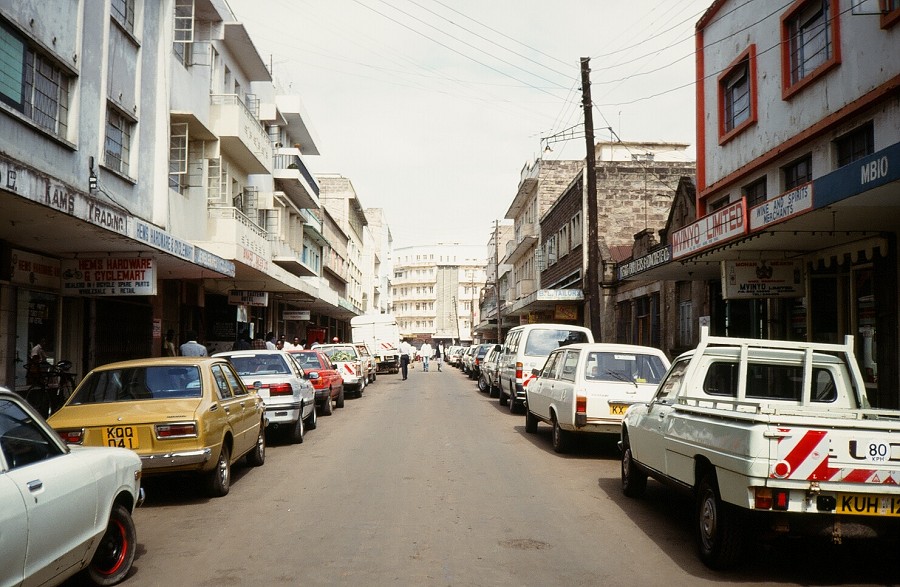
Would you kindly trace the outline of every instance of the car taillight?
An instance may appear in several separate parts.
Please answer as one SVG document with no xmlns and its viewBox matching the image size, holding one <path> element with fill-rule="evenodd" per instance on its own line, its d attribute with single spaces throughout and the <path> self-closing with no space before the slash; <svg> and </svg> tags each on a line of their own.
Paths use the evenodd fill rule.
<svg viewBox="0 0 900 587">
<path fill-rule="evenodd" d="M 293 389 L 289 383 L 278 383 L 276 384 L 270 384 L 261 386 L 264 388 L 268 388 L 270 397 L 279 396 L 289 395 L 293 395 Z"/>
<path fill-rule="evenodd" d="M 480 364 L 480 360 L 477 356 L 474 361 L 475 365 L 479 365 Z"/>
<path fill-rule="evenodd" d="M 361 376 L 361 365 L 358 363 L 356 363 L 355 366 L 356 374 L 357 376 Z"/>
<path fill-rule="evenodd" d="M 522 379 L 523 375 L 523 363 L 519 362 L 516 362 L 515 367 L 515 376 L 517 380 Z"/>
<path fill-rule="evenodd" d="M 576 396 L 576 405 L 575 403 L 576 414 L 586 414 L 587 397 L 583 396 Z"/>
<path fill-rule="evenodd" d="M 194 421 L 188 423 L 162 424 L 156 424 L 155 429 L 157 438 L 161 439 L 190 437 L 197 437 L 197 425 Z"/>
<path fill-rule="evenodd" d="M 784 489 L 773 489 L 761 487 L 755 489 L 754 502 L 754 508 L 764 510 L 772 510 L 787 511 L 789 508 L 789 491 Z"/>
<path fill-rule="evenodd" d="M 58 432 L 59 436 L 68 444 L 81 444 L 83 441 L 84 429 L 77 429 L 75 430 L 64 430 Z"/>
</svg>

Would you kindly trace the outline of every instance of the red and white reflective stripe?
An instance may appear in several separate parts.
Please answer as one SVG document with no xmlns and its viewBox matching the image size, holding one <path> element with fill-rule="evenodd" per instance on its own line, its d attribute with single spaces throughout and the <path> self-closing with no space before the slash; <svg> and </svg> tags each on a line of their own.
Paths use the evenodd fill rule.
<svg viewBox="0 0 900 587">
<path fill-rule="evenodd" d="M 355 376 L 356 372 L 354 368 L 348 363 L 343 363 L 343 364 L 344 369 L 350 374 Z"/>
<path fill-rule="evenodd" d="M 529 374 L 525 376 L 524 375 L 522 386 L 523 384 L 523 388 L 528 386 L 529 383 L 537 378 L 534 374 Z"/>
<path fill-rule="evenodd" d="M 382 348 L 387 349 L 393 349 L 394 347 L 394 345 L 388 342 L 381 342 L 380 345 Z"/>
<path fill-rule="evenodd" d="M 778 439 L 777 460 L 770 473 L 770 478 L 781 479 L 796 479 L 826 481 L 840 481 L 852 483 L 862 483 L 896 485 L 898 481 L 891 470 L 843 467 L 834 468 L 829 465 L 831 458 L 829 454 L 830 444 L 827 431 L 821 430 L 808 430 L 796 436 L 790 434 L 791 429 L 779 428 L 778 432 L 785 435 Z"/>
</svg>

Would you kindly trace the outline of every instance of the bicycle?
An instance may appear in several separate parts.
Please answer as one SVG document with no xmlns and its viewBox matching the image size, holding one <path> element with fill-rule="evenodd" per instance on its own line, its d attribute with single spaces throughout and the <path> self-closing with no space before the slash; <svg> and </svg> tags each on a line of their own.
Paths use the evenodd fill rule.
<svg viewBox="0 0 900 587">
<path fill-rule="evenodd" d="M 49 362 L 34 363 L 28 367 L 28 376 L 29 386 L 24 395 L 25 400 L 29 403 L 45 418 L 61 408 L 74 389 L 75 374 L 68 372 L 72 365 L 71 361 L 63 360 L 52 366 Z"/>
</svg>

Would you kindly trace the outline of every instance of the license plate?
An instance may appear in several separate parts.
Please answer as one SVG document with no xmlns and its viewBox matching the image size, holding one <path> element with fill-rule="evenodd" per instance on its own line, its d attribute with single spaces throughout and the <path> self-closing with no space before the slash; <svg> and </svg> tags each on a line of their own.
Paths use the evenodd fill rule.
<svg viewBox="0 0 900 587">
<path fill-rule="evenodd" d="M 105 428 L 106 442 L 106 446 L 133 449 L 139 448 L 137 433 L 132 426 L 113 426 Z"/>
<path fill-rule="evenodd" d="M 900 495 L 893 496 L 879 495 L 852 494 L 840 493 L 837 497 L 836 513 L 841 514 L 878 516 L 900 516 Z"/>
<path fill-rule="evenodd" d="M 610 411 L 610 415 L 624 415 L 629 406 L 628 404 L 614 404 L 609 404 Z"/>
</svg>

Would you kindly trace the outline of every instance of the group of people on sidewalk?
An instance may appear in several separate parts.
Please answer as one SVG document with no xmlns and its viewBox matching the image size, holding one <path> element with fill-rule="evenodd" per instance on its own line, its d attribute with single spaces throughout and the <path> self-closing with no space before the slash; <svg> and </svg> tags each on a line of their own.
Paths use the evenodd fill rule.
<svg viewBox="0 0 900 587">
<path fill-rule="evenodd" d="M 418 351 L 405 339 L 401 339 L 400 346 L 400 355 L 402 379 L 406 380 L 408 376 L 408 371 L 410 364 L 414 361 L 417 355 L 421 359 L 423 366 L 423 371 L 429 371 L 429 365 L 432 358 L 437 366 L 438 373 L 442 370 L 443 347 L 440 343 L 433 348 L 428 342 L 423 343 Z"/>
</svg>

